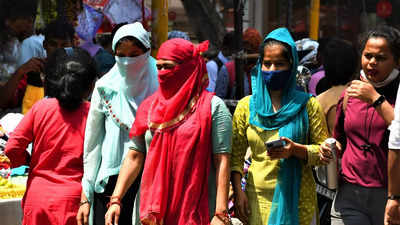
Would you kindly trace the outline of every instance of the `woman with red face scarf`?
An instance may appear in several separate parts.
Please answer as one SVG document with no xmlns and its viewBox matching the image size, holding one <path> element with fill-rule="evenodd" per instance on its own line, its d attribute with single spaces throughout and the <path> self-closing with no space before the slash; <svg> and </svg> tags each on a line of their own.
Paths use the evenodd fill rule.
<svg viewBox="0 0 400 225">
<path fill-rule="evenodd" d="M 203 225 L 230 224 L 227 210 L 229 175 L 229 157 L 231 149 L 231 116 L 223 101 L 212 93 L 207 91 L 208 79 L 205 63 L 200 53 L 208 49 L 208 42 L 202 43 L 197 46 L 183 39 L 176 38 L 166 41 L 160 48 L 157 56 L 158 78 L 160 86 L 156 93 L 149 97 L 140 105 L 130 134 L 133 139 L 133 145 L 127 155 L 122 166 L 114 192 L 110 199 L 109 209 L 106 215 L 106 224 L 118 223 L 118 219 L 121 206 L 120 201 L 127 189 L 136 178 L 144 162 L 144 168 L 142 178 L 140 198 L 140 222 L 145 225 L 149 224 L 184 225 L 190 224 Z"/>
</svg>

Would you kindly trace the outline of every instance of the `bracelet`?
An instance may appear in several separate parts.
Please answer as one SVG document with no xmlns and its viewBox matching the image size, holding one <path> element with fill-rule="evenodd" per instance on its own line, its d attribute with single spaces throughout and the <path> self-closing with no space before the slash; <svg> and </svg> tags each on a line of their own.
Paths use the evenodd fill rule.
<svg viewBox="0 0 400 225">
<path fill-rule="evenodd" d="M 215 215 L 218 219 L 222 221 L 223 223 L 228 225 L 231 224 L 231 220 L 230 218 L 227 210 L 225 210 L 221 212 L 216 212 Z"/>
<path fill-rule="evenodd" d="M 400 195 L 391 195 L 387 197 L 389 198 L 387 199 L 392 200 L 399 200 L 400 199 Z"/>
<path fill-rule="evenodd" d="M 83 201 L 82 200 L 79 204 L 79 206 L 81 206 L 85 204 L 89 204 L 89 201 L 87 200 Z"/>
<path fill-rule="evenodd" d="M 107 206 L 107 210 L 111 205 L 115 205 L 113 204 L 119 205 L 122 209 L 122 203 L 119 201 L 115 201 L 107 203 L 106 208 Z"/>
<path fill-rule="evenodd" d="M 107 207 L 108 209 L 111 205 L 116 204 L 120 206 L 122 209 L 122 205 L 121 200 L 119 196 L 110 196 L 110 200 L 108 204 L 107 202 Z"/>
<path fill-rule="evenodd" d="M 379 98 L 372 103 L 372 106 L 375 108 L 383 103 L 386 99 L 384 95 L 380 95 Z"/>
</svg>

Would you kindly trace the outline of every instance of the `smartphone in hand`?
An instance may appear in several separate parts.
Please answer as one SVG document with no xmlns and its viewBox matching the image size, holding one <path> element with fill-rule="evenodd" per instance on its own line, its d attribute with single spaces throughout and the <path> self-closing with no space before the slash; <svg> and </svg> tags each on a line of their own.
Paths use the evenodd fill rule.
<svg viewBox="0 0 400 225">
<path fill-rule="evenodd" d="M 279 139 L 277 140 L 266 142 L 265 141 L 265 145 L 267 149 L 267 151 L 270 151 L 271 149 L 284 147 L 286 144 L 286 142 L 282 140 Z"/>
</svg>

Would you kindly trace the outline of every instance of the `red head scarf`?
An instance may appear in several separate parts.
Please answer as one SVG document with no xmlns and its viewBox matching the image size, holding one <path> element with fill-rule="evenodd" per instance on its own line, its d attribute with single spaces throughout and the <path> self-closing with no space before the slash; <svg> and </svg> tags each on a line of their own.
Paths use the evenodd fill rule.
<svg viewBox="0 0 400 225">
<path fill-rule="evenodd" d="M 178 63 L 175 67 L 171 69 L 159 70 L 158 79 L 160 84 L 159 89 L 154 95 L 150 111 L 150 121 L 141 121 L 145 124 L 139 124 L 139 121 L 135 122 L 138 126 L 131 131 L 133 136 L 138 136 L 144 133 L 147 129 L 148 122 L 150 122 L 155 126 L 168 127 L 182 121 L 187 113 L 186 107 L 195 101 L 208 85 L 208 76 L 205 62 L 200 53 L 208 49 L 209 42 L 207 41 L 195 46 L 189 41 L 179 38 L 176 38 L 165 41 L 160 47 L 157 55 L 157 59 L 171 60 Z"/>
<path fill-rule="evenodd" d="M 179 225 L 193 224 L 202 225 L 208 225 L 210 221 L 208 202 L 208 174 L 210 169 L 212 152 L 211 133 L 211 100 L 214 94 L 205 90 L 208 84 L 208 78 L 204 61 L 199 53 L 207 49 L 209 43 L 202 43 L 198 47 L 183 39 L 172 39 L 167 41 L 160 47 L 157 57 L 158 59 L 171 60 L 179 64 L 172 69 L 159 71 L 160 88 L 156 93 L 149 97 L 139 106 L 131 132 L 131 136 L 141 136 L 149 129 L 153 131 L 153 137 L 147 153 L 142 177 L 140 203 L 140 217 L 142 224 L 147 225 L 172 224 Z"/>
</svg>

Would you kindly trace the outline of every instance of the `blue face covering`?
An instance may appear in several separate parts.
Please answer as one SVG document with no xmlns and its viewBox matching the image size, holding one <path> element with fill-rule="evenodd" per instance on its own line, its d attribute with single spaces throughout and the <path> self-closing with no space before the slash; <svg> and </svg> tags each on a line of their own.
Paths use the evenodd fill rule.
<svg viewBox="0 0 400 225">
<path fill-rule="evenodd" d="M 288 81 L 291 74 L 291 71 L 289 70 L 281 70 L 277 71 L 262 71 L 262 73 L 263 79 L 267 86 L 269 90 L 283 90 L 286 85 Z"/>
</svg>

